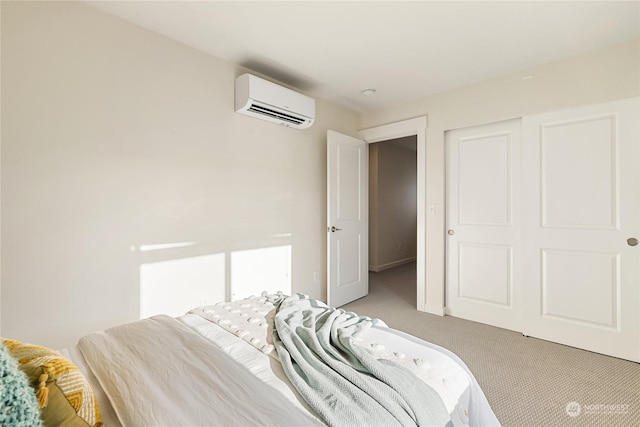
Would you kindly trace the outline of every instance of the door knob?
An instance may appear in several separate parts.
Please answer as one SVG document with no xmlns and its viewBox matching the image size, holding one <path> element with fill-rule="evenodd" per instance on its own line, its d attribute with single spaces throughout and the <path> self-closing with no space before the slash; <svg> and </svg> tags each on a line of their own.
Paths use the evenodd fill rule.
<svg viewBox="0 0 640 427">
<path fill-rule="evenodd" d="M 638 245 L 638 239 L 636 238 L 631 238 L 627 239 L 628 246 L 634 246 Z"/>
<path fill-rule="evenodd" d="M 330 229 L 331 232 L 334 232 L 342 230 L 343 229 L 337 228 L 334 226 L 333 225 Z"/>
<path fill-rule="evenodd" d="M 447 234 L 451 236 L 455 234 L 454 230 L 453 229 L 449 229 L 447 232 Z"/>
</svg>

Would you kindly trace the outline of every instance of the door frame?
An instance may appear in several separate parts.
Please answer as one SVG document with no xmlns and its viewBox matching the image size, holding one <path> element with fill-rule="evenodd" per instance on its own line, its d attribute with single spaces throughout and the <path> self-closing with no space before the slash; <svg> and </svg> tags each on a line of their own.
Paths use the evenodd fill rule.
<svg viewBox="0 0 640 427">
<path fill-rule="evenodd" d="M 426 305 L 426 291 L 427 287 L 426 280 L 426 213 L 427 209 L 426 202 L 426 147 L 427 115 L 414 118 L 365 129 L 358 131 L 358 136 L 368 144 L 409 136 L 416 136 L 417 140 L 417 240 L 416 263 L 416 274 L 417 310 L 444 316 L 444 308 Z"/>
</svg>

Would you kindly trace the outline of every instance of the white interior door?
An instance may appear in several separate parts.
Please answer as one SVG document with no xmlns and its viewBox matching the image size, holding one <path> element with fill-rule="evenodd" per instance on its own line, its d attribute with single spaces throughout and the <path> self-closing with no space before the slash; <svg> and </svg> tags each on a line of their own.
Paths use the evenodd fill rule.
<svg viewBox="0 0 640 427">
<path fill-rule="evenodd" d="M 363 141 L 329 130 L 327 134 L 327 190 L 327 227 L 328 238 L 327 273 L 328 280 L 327 293 L 327 301 L 330 306 L 337 307 L 367 295 L 368 291 L 368 145 Z"/>
<path fill-rule="evenodd" d="M 446 136 L 447 158 L 446 314 L 513 330 L 519 330 L 520 313 L 518 307 L 521 278 L 521 251 L 519 231 L 519 181 L 520 119 L 449 131 Z"/>
<path fill-rule="evenodd" d="M 640 211 L 639 98 L 613 102 L 523 118 L 524 213 L 526 249 L 524 334 L 635 361 L 640 361 L 640 246 L 632 246 L 640 236 Z"/>
</svg>

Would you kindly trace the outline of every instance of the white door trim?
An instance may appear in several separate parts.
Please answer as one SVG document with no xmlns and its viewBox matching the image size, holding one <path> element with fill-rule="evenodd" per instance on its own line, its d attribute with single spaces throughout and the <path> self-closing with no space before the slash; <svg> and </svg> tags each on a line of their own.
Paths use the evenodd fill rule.
<svg viewBox="0 0 640 427">
<path fill-rule="evenodd" d="M 417 276 L 417 309 L 431 314 L 444 315 L 444 307 L 426 306 L 426 271 L 425 267 L 426 261 L 426 141 L 427 115 L 358 131 L 359 137 L 368 143 L 373 143 L 398 138 L 415 135 L 417 139 L 417 258 L 416 262 Z"/>
</svg>

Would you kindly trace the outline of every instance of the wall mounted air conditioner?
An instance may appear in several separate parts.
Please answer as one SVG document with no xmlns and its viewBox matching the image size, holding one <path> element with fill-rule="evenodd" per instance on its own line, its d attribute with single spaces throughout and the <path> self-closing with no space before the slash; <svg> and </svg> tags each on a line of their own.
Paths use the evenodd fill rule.
<svg viewBox="0 0 640 427">
<path fill-rule="evenodd" d="M 242 114 L 299 129 L 309 128 L 313 123 L 315 118 L 315 100 L 299 93 L 250 74 L 243 74 L 235 79 L 235 111 Z"/>
</svg>

